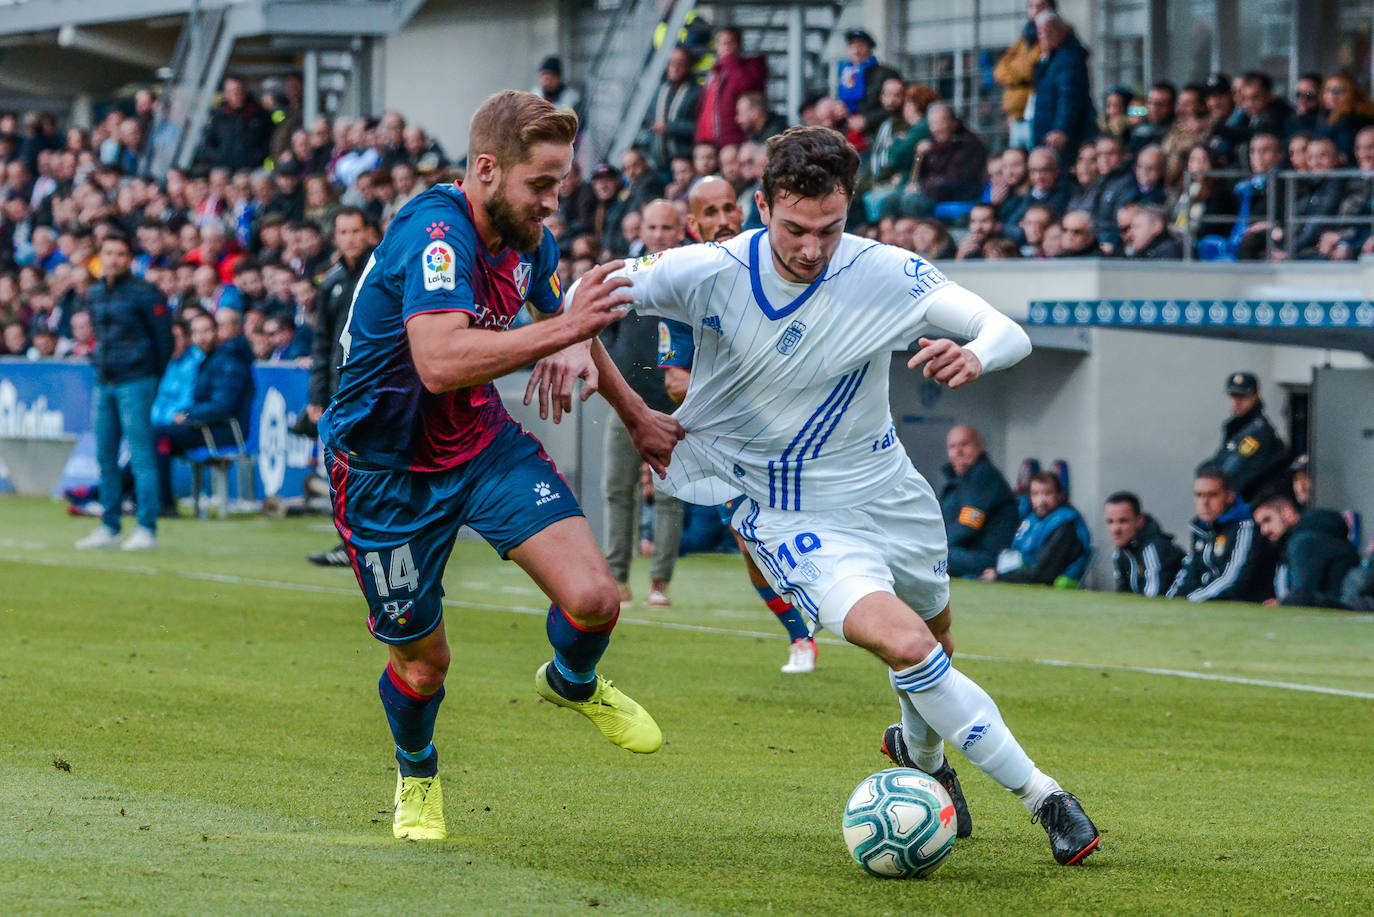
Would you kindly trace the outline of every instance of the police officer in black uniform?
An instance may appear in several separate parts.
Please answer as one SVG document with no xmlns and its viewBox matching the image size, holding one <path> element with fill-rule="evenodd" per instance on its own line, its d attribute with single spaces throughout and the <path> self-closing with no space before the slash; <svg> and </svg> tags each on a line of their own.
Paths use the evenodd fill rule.
<svg viewBox="0 0 1374 917">
<path fill-rule="evenodd" d="M 1139 499 L 1133 492 L 1120 491 L 1110 495 L 1105 502 L 1105 525 L 1115 548 L 1113 560 L 1115 576 L 1115 591 L 1151 597 L 1161 596 L 1172 584 L 1182 564 L 1184 552 L 1174 541 L 1173 536 L 1163 531 L 1153 516 L 1142 511 Z"/>
<path fill-rule="evenodd" d="M 950 577 L 980 576 L 987 568 L 995 568 L 999 553 L 1010 546 L 1020 522 L 1018 502 L 1006 480 L 986 456 L 980 437 L 970 426 L 955 426 L 947 436 L 947 452 L 950 462 L 943 467 L 947 479 L 941 491 L 940 501 L 949 544 L 948 559 Z"/>
<path fill-rule="evenodd" d="M 1247 504 L 1237 500 L 1227 473 L 1215 465 L 1202 465 L 1195 474 L 1194 491 L 1196 514 L 1190 525 L 1190 548 L 1179 572 L 1167 594 L 1169 598 L 1181 597 L 1197 602 L 1219 600 L 1260 602 L 1273 596 L 1274 558 L 1272 546 L 1259 532 Z"/>
<path fill-rule="evenodd" d="M 1346 575 L 1360 564 L 1358 553 L 1349 539 L 1349 526 L 1341 514 L 1332 510 L 1312 509 L 1302 512 L 1293 498 L 1285 494 L 1277 494 L 1264 499 L 1254 510 L 1254 518 L 1262 534 L 1275 546 L 1278 556 L 1275 584 L 1275 604 L 1334 608 L 1341 607 L 1340 591 Z"/>
<path fill-rule="evenodd" d="M 1236 372 L 1227 377 L 1226 390 L 1230 403 L 1232 416 L 1224 423 L 1220 448 L 1206 463 L 1217 466 L 1229 476 L 1235 492 L 1245 501 L 1252 501 L 1269 485 L 1277 483 L 1288 463 L 1288 450 L 1263 412 L 1264 405 L 1260 398 L 1257 376 L 1247 372 Z"/>
<path fill-rule="evenodd" d="M 374 244 L 376 227 L 359 207 L 343 207 L 336 214 L 334 220 L 334 244 L 339 254 L 337 262 L 325 273 L 320 282 L 309 384 L 309 402 L 305 414 L 298 420 L 295 432 L 316 435 L 315 425 L 338 387 L 340 367 L 344 356 L 340 339 L 352 302 L 354 290 L 369 261 Z M 349 566 L 350 560 L 341 541 L 332 550 L 307 556 L 310 562 L 322 566 Z"/>
</svg>

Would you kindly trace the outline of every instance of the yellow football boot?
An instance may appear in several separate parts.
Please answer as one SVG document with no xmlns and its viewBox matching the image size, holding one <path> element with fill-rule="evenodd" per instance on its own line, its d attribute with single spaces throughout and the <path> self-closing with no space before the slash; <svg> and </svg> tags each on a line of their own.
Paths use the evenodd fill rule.
<svg viewBox="0 0 1374 917">
<path fill-rule="evenodd" d="M 538 694 L 550 703 L 582 713 L 614 744 L 636 753 L 645 754 L 656 752 L 662 746 L 662 734 L 654 719 L 638 703 L 615 687 L 611 681 L 598 674 L 594 692 L 587 701 L 573 701 L 560 696 L 548 682 L 546 671 L 550 663 L 545 663 L 536 673 L 535 686 Z"/>
<path fill-rule="evenodd" d="M 447 836 L 440 779 L 437 774 L 432 777 L 402 777 L 398 771 L 394 810 L 393 833 L 397 839 L 424 840 L 444 840 Z"/>
</svg>

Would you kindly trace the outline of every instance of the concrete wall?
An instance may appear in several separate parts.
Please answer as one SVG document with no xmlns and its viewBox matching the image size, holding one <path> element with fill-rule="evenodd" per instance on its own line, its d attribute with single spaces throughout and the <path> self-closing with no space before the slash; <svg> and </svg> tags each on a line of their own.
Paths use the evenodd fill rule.
<svg viewBox="0 0 1374 917">
<path fill-rule="evenodd" d="M 409 120 L 423 125 L 455 159 L 466 153 L 468 125 L 471 115 L 487 96 L 502 89 L 530 89 L 535 83 L 540 60 L 560 49 L 558 3 L 554 0 L 429 0 L 401 33 L 386 40 L 384 49 L 383 94 L 386 108 L 399 111 Z"/>
</svg>

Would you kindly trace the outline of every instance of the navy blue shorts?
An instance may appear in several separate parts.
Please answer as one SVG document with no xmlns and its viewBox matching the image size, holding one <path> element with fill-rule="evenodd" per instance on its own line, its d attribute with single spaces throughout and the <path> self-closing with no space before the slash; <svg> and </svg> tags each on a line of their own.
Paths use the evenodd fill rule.
<svg viewBox="0 0 1374 917">
<path fill-rule="evenodd" d="M 745 495 L 742 494 L 717 506 L 716 508 L 721 524 L 727 528 L 731 528 L 732 519 L 737 507 L 745 499 Z"/>
<path fill-rule="evenodd" d="M 513 423 L 477 456 L 455 468 L 439 472 L 402 471 L 365 463 L 350 455 L 327 453 L 335 520 L 369 607 L 368 627 L 377 639 L 392 645 L 412 642 L 431 632 L 442 620 L 443 574 L 460 527 L 468 525 L 483 537 L 502 557 L 537 532 L 561 519 L 584 515 L 571 490 L 537 439 Z"/>
</svg>

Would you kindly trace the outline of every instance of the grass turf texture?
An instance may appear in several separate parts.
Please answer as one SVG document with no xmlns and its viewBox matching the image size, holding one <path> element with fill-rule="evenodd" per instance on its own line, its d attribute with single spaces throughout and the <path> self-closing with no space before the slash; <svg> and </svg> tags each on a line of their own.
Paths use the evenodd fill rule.
<svg viewBox="0 0 1374 917">
<path fill-rule="evenodd" d="M 1 498 L 0 787 L 0 898 L 7 913 L 302 913 L 637 914 L 1373 913 L 1374 700 L 1124 670 L 1133 665 L 1373 693 L 1374 618 L 1303 610 L 1159 602 L 961 583 L 954 586 L 959 666 L 988 689 L 1031 756 L 1081 797 L 1103 833 L 1105 847 L 1078 870 L 1054 865 L 1043 833 L 1020 804 L 955 754 L 976 827 L 929 881 L 870 879 L 849 858 L 840 833 L 841 808 L 855 784 L 887 763 L 876 751 L 881 730 L 898 715 L 880 663 L 852 647 L 825 644 L 814 675 L 782 676 L 785 641 L 748 586 L 738 557 L 691 557 L 680 563 L 670 610 L 627 610 L 601 669 L 656 714 L 668 742 L 657 755 L 638 757 L 609 745 L 582 719 L 537 699 L 533 671 L 548 656 L 540 598 L 520 571 L 479 543 L 461 541 L 449 566 L 447 625 L 455 656 L 438 728 L 450 840 L 404 844 L 389 837 L 394 764 L 375 686 L 385 653 L 368 635 L 351 572 L 308 567 L 301 557 L 333 542 L 321 520 L 177 522 L 162 525 L 158 552 L 72 552 L 94 521 L 68 519 L 52 502 Z"/>
</svg>

